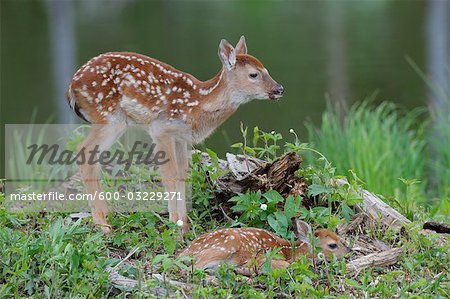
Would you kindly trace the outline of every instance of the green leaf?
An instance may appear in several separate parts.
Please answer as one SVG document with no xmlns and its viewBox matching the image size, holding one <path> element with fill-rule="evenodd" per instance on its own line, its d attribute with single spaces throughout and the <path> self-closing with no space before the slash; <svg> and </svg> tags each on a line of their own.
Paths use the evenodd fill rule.
<svg viewBox="0 0 450 299">
<path fill-rule="evenodd" d="M 312 210 L 316 215 L 316 217 L 323 217 L 327 215 L 329 211 L 327 207 L 314 207 L 316 208 L 312 208 Z"/>
<path fill-rule="evenodd" d="M 256 152 L 253 148 L 246 146 L 245 148 L 245 152 L 251 153 L 252 154 L 256 154 Z"/>
<path fill-rule="evenodd" d="M 268 202 L 269 203 L 276 202 L 274 203 L 282 202 L 284 199 L 277 191 L 273 190 L 269 190 L 263 194 L 263 196 Z"/>
<path fill-rule="evenodd" d="M 240 125 L 241 129 L 241 132 L 243 136 L 244 139 L 246 139 L 247 135 L 248 127 L 245 127 L 244 129 L 244 125 L 241 121 L 241 127 Z"/>
<path fill-rule="evenodd" d="M 154 257 L 152 262 L 154 265 L 160 263 L 163 259 L 167 257 L 167 255 L 165 254 L 159 254 Z"/>
<path fill-rule="evenodd" d="M 231 208 L 233 212 L 244 212 L 248 210 L 248 206 L 240 204 L 238 204 L 236 205 Z"/>
<path fill-rule="evenodd" d="M 215 164 L 218 163 L 218 157 L 217 153 L 216 153 L 210 149 L 207 148 L 206 151 L 209 156 L 211 159 Z"/>
<path fill-rule="evenodd" d="M 286 216 L 282 213 L 280 212 L 276 212 L 275 214 L 278 221 L 282 224 L 283 228 L 286 228 L 287 230 L 288 225 L 288 221 Z"/>
<path fill-rule="evenodd" d="M 362 202 L 363 200 L 363 198 L 358 194 L 354 193 L 356 194 L 352 194 L 346 201 L 347 204 L 351 206 L 353 206 L 357 204 Z"/>
<path fill-rule="evenodd" d="M 345 283 L 349 285 L 350 286 L 354 287 L 358 289 L 362 288 L 361 284 L 355 280 L 351 279 L 344 279 Z"/>
<path fill-rule="evenodd" d="M 287 233 L 288 223 L 286 216 L 282 213 L 281 212 L 277 212 L 272 215 L 269 215 L 267 219 L 269 224 L 275 232 L 283 237 L 287 237 Z"/>
<path fill-rule="evenodd" d="M 234 202 L 238 202 L 240 200 L 241 196 L 242 195 L 236 195 L 238 196 L 233 196 L 233 197 L 229 199 L 229 201 Z"/>
<path fill-rule="evenodd" d="M 267 219 L 269 224 L 274 231 L 277 232 L 281 230 L 281 227 L 279 223 L 275 218 L 273 215 L 269 215 Z"/>
<path fill-rule="evenodd" d="M 297 211 L 297 206 L 295 200 L 293 196 L 288 196 L 288 197 L 285 202 L 284 208 L 284 212 L 287 219 L 288 220 L 289 220 L 296 215 Z"/>
<path fill-rule="evenodd" d="M 341 207 L 341 214 L 345 219 L 346 221 L 350 221 L 351 216 L 354 214 L 352 209 L 345 203 L 342 203 L 340 207 Z"/>
<path fill-rule="evenodd" d="M 74 250 L 71 255 L 71 259 L 70 266 L 72 272 L 74 272 L 78 270 L 80 263 L 80 256 L 77 251 L 78 250 Z"/>
<path fill-rule="evenodd" d="M 325 186 L 317 184 L 311 184 L 308 189 L 308 195 L 311 196 L 316 196 L 320 194 L 326 193 L 330 193 L 334 190 L 332 188 Z"/>
<path fill-rule="evenodd" d="M 304 207 L 300 207 L 299 212 L 299 217 L 302 219 L 306 219 L 309 215 L 310 214 L 308 209 L 307 209 Z"/>
<path fill-rule="evenodd" d="M 175 249 L 175 239 L 172 235 L 172 232 L 169 230 L 165 230 L 162 234 L 163 243 L 165 251 L 170 255 L 174 253 Z"/>
<path fill-rule="evenodd" d="M 258 141 L 260 137 L 259 133 L 259 129 L 258 127 L 254 127 L 253 136 L 253 140 L 252 140 L 254 148 L 256 146 Z"/>
</svg>

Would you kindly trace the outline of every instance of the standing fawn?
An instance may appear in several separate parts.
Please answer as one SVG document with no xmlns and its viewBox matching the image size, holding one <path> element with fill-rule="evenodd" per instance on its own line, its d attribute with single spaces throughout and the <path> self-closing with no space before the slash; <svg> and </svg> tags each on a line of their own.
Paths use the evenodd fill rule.
<svg viewBox="0 0 450 299">
<path fill-rule="evenodd" d="M 179 256 L 193 256 L 194 264 L 197 268 L 207 269 L 208 268 L 214 268 L 222 263 L 228 263 L 236 266 L 236 270 L 240 273 L 246 275 L 253 273 L 257 273 L 266 259 L 266 252 L 279 247 L 282 258 L 270 260 L 273 268 L 285 268 L 297 258 L 301 255 L 305 255 L 311 258 L 314 257 L 309 237 L 310 226 L 304 222 L 296 219 L 295 224 L 298 241 L 296 241 L 294 250 L 293 245 L 290 241 L 281 238 L 266 230 L 257 228 L 235 228 L 221 229 L 211 233 L 204 234 L 195 239 Z M 333 253 L 337 258 L 341 258 L 351 250 L 342 243 L 339 237 L 333 231 L 322 229 L 315 232 L 314 236 L 319 238 L 319 244 L 323 254 L 328 259 Z"/>
<path fill-rule="evenodd" d="M 128 124 L 144 125 L 156 146 L 156 150 L 164 152 L 169 161 L 159 167 L 163 184 L 168 192 L 179 192 L 181 200 L 169 200 L 168 207 L 170 220 L 182 226 L 182 234 L 188 229 L 188 223 L 185 196 L 185 181 L 187 174 L 189 158 L 188 149 L 191 145 L 202 142 L 208 136 L 243 104 L 253 99 L 279 99 L 283 93 L 283 87 L 271 78 L 267 70 L 259 60 L 248 54 L 244 36 L 242 36 L 235 48 L 225 40 L 221 40 L 218 51 L 219 57 L 222 63 L 222 68 L 214 78 L 206 81 L 200 81 L 193 76 L 155 59 L 135 53 L 125 52 L 114 52 L 103 54 L 92 59 L 76 72 L 70 84 L 67 94 L 68 103 L 78 116 L 94 124 L 86 139 L 80 145 L 80 150 L 84 148 L 86 152 L 96 148 L 100 152 L 108 150 L 124 132 Z M 100 165 L 85 163 L 80 166 L 80 172 L 88 193 L 93 194 L 100 192 Z M 100 226 L 106 234 L 110 231 L 106 218 L 108 211 L 106 202 L 94 198 L 91 207 L 94 223 Z"/>
</svg>

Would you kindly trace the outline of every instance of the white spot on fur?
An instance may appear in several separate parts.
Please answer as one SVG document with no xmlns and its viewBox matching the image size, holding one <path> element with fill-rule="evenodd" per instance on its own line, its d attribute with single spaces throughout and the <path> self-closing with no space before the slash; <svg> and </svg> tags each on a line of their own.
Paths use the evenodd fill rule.
<svg viewBox="0 0 450 299">
<path fill-rule="evenodd" d="M 201 95 L 207 95 L 209 94 L 216 89 L 219 85 L 222 79 L 223 73 L 223 71 L 222 71 L 219 76 L 218 80 L 217 80 L 216 84 L 208 89 L 200 89 L 199 92 Z"/>
<path fill-rule="evenodd" d="M 102 100 L 104 96 L 102 92 L 99 92 L 97 95 L 96 99 L 95 100 L 96 103 L 98 103 Z"/>
<path fill-rule="evenodd" d="M 197 100 L 196 101 L 187 103 L 187 106 L 192 107 L 193 106 L 197 106 L 199 103 Z"/>
</svg>

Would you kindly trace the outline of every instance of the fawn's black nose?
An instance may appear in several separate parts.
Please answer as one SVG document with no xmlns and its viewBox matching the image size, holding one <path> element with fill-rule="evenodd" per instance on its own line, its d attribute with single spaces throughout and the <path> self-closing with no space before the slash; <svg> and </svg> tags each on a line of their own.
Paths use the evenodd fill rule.
<svg viewBox="0 0 450 299">
<path fill-rule="evenodd" d="M 284 92 L 284 87 L 280 84 L 277 85 L 277 90 L 278 94 L 282 95 Z"/>
</svg>

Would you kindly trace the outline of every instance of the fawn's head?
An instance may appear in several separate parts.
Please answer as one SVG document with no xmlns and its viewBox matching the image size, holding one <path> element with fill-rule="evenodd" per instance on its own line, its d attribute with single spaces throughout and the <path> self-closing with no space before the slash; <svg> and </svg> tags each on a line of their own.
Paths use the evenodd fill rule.
<svg viewBox="0 0 450 299">
<path fill-rule="evenodd" d="M 247 54 L 247 48 L 244 36 L 242 36 L 237 44 L 235 48 L 227 41 L 222 39 L 219 46 L 218 53 L 219 57 L 222 62 L 227 85 L 231 87 L 238 103 L 244 103 L 252 99 L 276 99 L 281 98 L 284 90 L 282 85 L 276 82 L 269 74 L 267 70 L 257 58 Z"/>
<path fill-rule="evenodd" d="M 314 232 L 313 236 L 319 239 L 319 245 L 324 255 L 327 259 L 332 257 L 333 253 L 337 258 L 341 258 L 352 250 L 344 244 L 342 242 L 340 238 L 337 234 L 332 231 L 325 229 L 321 229 Z M 295 218 L 295 228 L 296 234 L 298 239 L 310 245 L 309 232 L 311 232 L 311 226 L 305 222 Z"/>
</svg>

